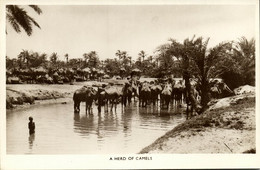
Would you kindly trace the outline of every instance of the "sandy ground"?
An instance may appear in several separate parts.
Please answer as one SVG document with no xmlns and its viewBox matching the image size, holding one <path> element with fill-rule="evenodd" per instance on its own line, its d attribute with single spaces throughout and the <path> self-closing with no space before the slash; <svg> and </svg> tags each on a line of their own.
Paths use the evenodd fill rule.
<svg viewBox="0 0 260 170">
<path fill-rule="evenodd" d="M 150 150 L 148 153 L 150 154 L 159 153 L 192 153 L 196 154 L 207 153 L 241 153 L 252 148 L 256 144 L 254 143 L 255 137 L 255 131 L 241 131 L 229 129 L 209 128 L 204 128 L 206 129 L 196 131 L 195 129 L 190 131 L 185 131 L 180 133 L 176 136 L 170 138 L 159 145 L 158 144 L 158 148 Z"/>
<path fill-rule="evenodd" d="M 151 154 L 158 153 L 192 153 L 196 154 L 203 153 L 244 153 L 242 152 L 251 153 L 256 151 L 256 135 L 255 112 L 255 99 L 253 94 L 243 94 L 238 96 L 221 99 L 207 111 L 203 114 L 188 120 L 174 128 L 174 129 L 168 132 L 153 143 L 142 150 L 140 153 L 144 154 L 147 153 Z"/>
</svg>

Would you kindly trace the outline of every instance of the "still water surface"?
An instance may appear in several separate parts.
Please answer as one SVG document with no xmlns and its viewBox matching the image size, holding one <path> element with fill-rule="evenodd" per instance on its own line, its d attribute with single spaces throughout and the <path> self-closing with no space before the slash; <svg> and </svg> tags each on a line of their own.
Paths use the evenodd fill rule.
<svg viewBox="0 0 260 170">
<path fill-rule="evenodd" d="M 117 112 L 113 111 L 104 112 L 103 107 L 101 114 L 98 114 L 96 106 L 93 107 L 93 115 L 89 115 L 85 113 L 85 105 L 81 103 L 81 112 L 78 114 L 74 114 L 72 102 L 67 104 L 62 104 L 35 106 L 23 110 L 7 111 L 7 154 L 126 154 L 137 153 L 143 148 L 147 146 L 171 129 L 185 120 L 185 116 L 180 113 L 175 113 L 176 109 L 172 106 L 169 110 L 159 110 L 158 107 L 149 106 L 145 108 L 138 107 L 138 103 L 133 103 L 125 108 L 122 109 L 120 104 L 117 108 Z M 29 119 L 28 121 L 28 116 L 32 116 L 36 125 L 36 131 L 35 135 L 29 136 L 28 125 Z"/>
</svg>

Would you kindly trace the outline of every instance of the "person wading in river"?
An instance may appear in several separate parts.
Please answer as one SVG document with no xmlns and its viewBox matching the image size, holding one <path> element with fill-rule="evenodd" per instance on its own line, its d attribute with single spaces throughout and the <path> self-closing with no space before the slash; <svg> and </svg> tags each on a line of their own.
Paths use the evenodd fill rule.
<svg viewBox="0 0 260 170">
<path fill-rule="evenodd" d="M 28 123 L 29 133 L 31 135 L 35 133 L 35 123 L 33 122 L 33 118 L 31 117 L 29 117 L 29 121 L 31 122 Z"/>
</svg>

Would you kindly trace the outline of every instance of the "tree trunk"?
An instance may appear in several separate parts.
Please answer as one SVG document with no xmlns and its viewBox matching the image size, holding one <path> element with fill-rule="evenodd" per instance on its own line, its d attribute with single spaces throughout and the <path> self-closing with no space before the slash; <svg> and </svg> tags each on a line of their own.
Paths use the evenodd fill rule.
<svg viewBox="0 0 260 170">
<path fill-rule="evenodd" d="M 204 76 L 203 78 L 202 76 L 201 89 L 201 99 L 202 111 L 203 111 L 207 109 L 207 105 L 209 101 L 209 83 Z"/>
</svg>

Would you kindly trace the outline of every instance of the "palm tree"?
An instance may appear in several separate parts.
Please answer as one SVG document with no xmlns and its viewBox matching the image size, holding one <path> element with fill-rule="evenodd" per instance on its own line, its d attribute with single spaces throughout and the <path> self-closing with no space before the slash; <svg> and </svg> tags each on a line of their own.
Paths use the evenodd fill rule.
<svg viewBox="0 0 260 170">
<path fill-rule="evenodd" d="M 30 54 L 28 50 L 24 50 L 18 55 L 18 59 L 20 67 L 21 68 L 23 68 L 23 65 L 26 64 L 27 69 L 29 66 L 29 62 Z"/>
<path fill-rule="evenodd" d="M 254 59 L 255 57 L 255 41 L 253 37 L 249 42 L 246 37 L 243 37 L 239 39 L 239 40 L 235 45 L 234 51 L 237 58 L 238 57 L 242 57 L 244 59 Z"/>
<path fill-rule="evenodd" d="M 243 76 L 244 82 L 244 84 L 249 84 L 254 85 L 255 83 L 255 41 L 253 38 L 249 41 L 244 37 L 243 37 L 239 39 L 239 41 L 235 44 L 234 51 L 234 58 L 237 62 L 238 64 L 241 68 L 241 72 Z"/>
<path fill-rule="evenodd" d="M 130 68 L 132 65 L 132 57 L 130 55 L 128 58 L 130 62 Z"/>
<path fill-rule="evenodd" d="M 19 33 L 21 32 L 21 27 L 24 29 L 28 36 L 29 36 L 32 34 L 33 28 L 32 30 L 33 25 L 38 26 L 36 27 L 40 28 L 40 25 L 31 17 L 30 17 L 24 9 L 17 5 L 7 5 L 6 8 L 6 18 L 16 32 Z M 36 13 L 40 15 L 42 12 L 42 10 L 36 5 L 29 5 Z"/>
<path fill-rule="evenodd" d="M 45 66 L 47 59 L 47 54 L 45 53 L 42 54 L 38 57 L 41 59 L 39 59 L 44 67 L 46 67 L 46 64 Z"/>
<path fill-rule="evenodd" d="M 119 59 L 120 61 L 121 59 L 121 63 L 125 66 L 124 67 L 130 62 L 131 58 L 127 53 L 126 51 L 122 51 L 118 50 L 115 54 Z"/>
<path fill-rule="evenodd" d="M 244 37 L 242 37 L 236 42 L 232 42 L 232 50 L 229 55 L 229 56 L 223 58 L 217 62 L 216 66 L 215 71 L 225 82 L 231 89 L 233 89 L 240 86 L 248 84 L 249 85 L 255 85 L 255 41 L 254 39 L 248 40 Z"/>
<path fill-rule="evenodd" d="M 122 51 L 122 55 L 121 56 L 122 62 L 124 66 L 125 67 L 128 63 L 130 61 L 130 57 L 127 53 L 126 51 Z"/>
<path fill-rule="evenodd" d="M 50 61 L 55 69 L 56 65 L 57 66 L 58 57 L 57 53 L 53 52 L 50 57 Z"/>
<path fill-rule="evenodd" d="M 67 64 L 68 62 L 68 60 L 69 56 L 67 52 L 64 56 L 66 61 Z"/>
<path fill-rule="evenodd" d="M 117 50 L 118 51 L 114 54 L 119 58 L 120 61 L 122 54 L 123 53 L 119 50 Z"/>
<path fill-rule="evenodd" d="M 28 58 L 29 66 L 32 67 L 37 67 L 41 66 L 46 67 L 46 64 L 45 66 L 47 59 L 46 61 L 47 57 L 47 54 L 43 53 L 44 54 L 40 54 L 37 52 L 32 52 L 30 55 L 29 60 Z"/>
<path fill-rule="evenodd" d="M 95 68 L 97 68 L 99 63 L 99 60 L 98 55 L 96 51 L 92 51 L 88 53 L 87 56 L 89 60 L 89 66 Z"/>
<path fill-rule="evenodd" d="M 232 45 L 229 42 L 225 43 L 221 43 L 213 48 L 208 49 L 207 46 L 208 46 L 209 38 L 205 40 L 201 37 L 195 38 L 195 36 L 191 39 L 186 38 L 182 44 L 173 39 L 170 39 L 171 43 L 167 45 L 168 49 L 166 51 L 165 55 L 174 57 L 180 59 L 181 63 L 181 68 L 182 72 L 189 98 L 193 106 L 197 112 L 205 111 L 203 110 L 206 109 L 209 98 L 208 94 L 209 90 L 209 79 L 213 77 L 215 72 L 213 68 L 215 67 L 217 62 L 228 55 L 231 50 Z M 201 97 L 202 111 L 200 108 L 199 104 L 194 97 L 192 93 L 193 93 L 191 89 L 190 78 L 193 76 L 198 79 L 198 85 L 200 89 L 201 93 Z"/>
<path fill-rule="evenodd" d="M 153 61 L 153 56 L 149 56 L 148 59 L 151 64 Z"/>
<path fill-rule="evenodd" d="M 83 57 L 85 64 L 84 63 L 85 67 L 89 67 L 88 60 L 89 62 L 89 56 L 86 52 L 85 54 L 84 52 Z"/>
<path fill-rule="evenodd" d="M 144 63 L 144 58 L 148 55 L 142 50 L 138 53 L 138 57 L 139 55 L 143 60 Z"/>
</svg>

